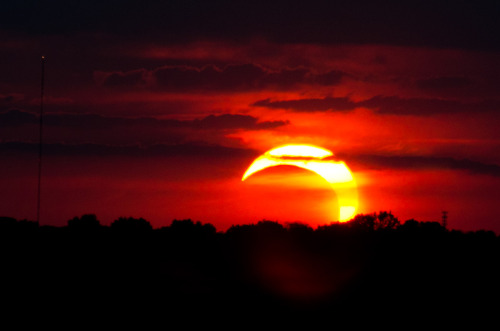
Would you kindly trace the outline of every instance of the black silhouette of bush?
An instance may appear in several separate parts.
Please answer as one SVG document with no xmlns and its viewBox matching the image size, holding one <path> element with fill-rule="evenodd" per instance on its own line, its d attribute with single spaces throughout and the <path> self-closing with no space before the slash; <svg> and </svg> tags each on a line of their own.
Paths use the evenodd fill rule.
<svg viewBox="0 0 500 331">
<path fill-rule="evenodd" d="M 9 281 L 5 284 L 27 299 L 34 295 L 35 287 L 42 297 L 48 296 L 73 307 L 80 305 L 79 299 L 84 297 L 109 309 L 116 307 L 136 307 L 152 301 L 164 311 L 175 313 L 182 307 L 192 312 L 193 303 L 212 312 L 231 311 L 272 311 L 279 316 L 309 313 L 338 317 L 343 308 L 352 308 L 358 313 L 391 311 L 391 317 L 401 313 L 419 311 L 423 308 L 435 310 L 486 308 L 490 298 L 500 296 L 500 265 L 500 238 L 491 231 L 464 232 L 446 229 L 440 223 L 411 220 L 400 223 L 391 212 L 381 212 L 357 216 L 350 223 L 335 223 L 314 228 L 296 223 L 284 225 L 266 219 L 251 225 L 234 225 L 225 232 L 217 232 L 213 225 L 189 220 L 175 220 L 168 226 L 154 230 L 149 222 L 141 218 L 119 218 L 108 226 L 102 226 L 95 215 L 87 214 L 69 220 L 66 227 L 38 226 L 37 222 L 17 221 L 12 218 L 0 218 L 3 275 Z M 306 286 L 337 284 L 336 288 L 319 299 L 303 298 L 298 299 L 274 290 L 284 284 L 295 289 Z M 29 278 L 37 274 L 37 285 L 29 286 Z"/>
<path fill-rule="evenodd" d="M 100 222 L 94 214 L 86 214 L 79 217 L 75 217 L 67 222 L 67 225 L 70 230 L 81 231 L 88 231 L 86 232 L 94 231 L 98 230 L 101 226 Z"/>
<path fill-rule="evenodd" d="M 126 217 L 121 217 L 111 223 L 111 230 L 116 233 L 137 234 L 141 234 L 148 233 L 152 231 L 152 226 L 149 222 L 142 218 L 135 218 L 131 217 L 125 218 Z"/>
</svg>

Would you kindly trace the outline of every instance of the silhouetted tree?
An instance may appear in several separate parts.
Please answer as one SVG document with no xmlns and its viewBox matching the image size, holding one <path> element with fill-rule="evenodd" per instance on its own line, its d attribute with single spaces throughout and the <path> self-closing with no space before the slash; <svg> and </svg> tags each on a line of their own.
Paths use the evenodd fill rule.
<svg viewBox="0 0 500 331">
<path fill-rule="evenodd" d="M 86 214 L 79 217 L 75 217 L 67 222 L 68 228 L 72 230 L 81 231 L 94 231 L 100 228 L 100 223 L 95 214 Z"/>
<path fill-rule="evenodd" d="M 406 220 L 401 226 L 401 230 L 402 229 L 406 230 L 415 229 L 419 227 L 419 222 L 413 219 L 408 219 L 410 220 Z"/>
<path fill-rule="evenodd" d="M 25 231 L 34 231 L 38 230 L 39 226 L 38 222 L 24 219 L 25 220 L 19 220 L 17 223 L 20 230 Z"/>
<path fill-rule="evenodd" d="M 438 222 L 420 222 L 420 226 L 421 230 L 427 233 L 430 233 L 441 234 L 445 232 L 446 232 L 446 228 L 442 226 L 442 224 Z"/>
<path fill-rule="evenodd" d="M 85 297 L 101 302 L 106 309 L 123 304 L 134 308 L 147 302 L 163 305 L 178 307 L 180 301 L 185 300 L 186 311 L 192 312 L 193 301 L 218 312 L 233 308 L 239 311 L 245 304 L 250 308 L 265 307 L 267 311 L 299 314 L 304 311 L 329 316 L 340 307 L 355 307 L 357 315 L 365 311 L 380 313 L 390 307 L 397 313 L 397 307 L 403 307 L 412 313 L 423 306 L 438 309 L 456 308 L 490 304 L 490 298 L 500 295 L 500 268 L 497 262 L 500 255 L 500 239 L 491 231 L 462 232 L 443 228 L 440 223 L 409 220 L 402 224 L 389 211 L 356 216 L 353 222 L 332 224 L 313 229 L 297 222 L 286 226 L 266 220 L 250 225 L 235 225 L 224 233 L 217 233 L 214 226 L 190 220 L 174 220 L 170 226 L 154 231 L 145 219 L 119 218 L 110 227 L 100 226 L 95 215 L 84 215 L 68 221 L 68 229 L 100 229 L 99 232 L 70 231 L 65 227 L 36 227 L 37 231 L 29 232 L 38 225 L 33 222 L 26 226 L 12 218 L 0 218 L 2 258 L 0 266 L 17 298 L 21 289 L 24 298 L 40 290 L 39 281 L 31 287 L 26 285 L 34 273 L 43 284 L 43 297 L 52 296 L 71 308 Z M 289 283 L 299 290 L 316 289 L 317 285 L 332 284 L 336 287 L 326 291 L 317 302 L 314 297 L 295 303 L 275 289 Z M 16 235 L 12 236 L 7 229 L 14 228 Z M 112 235 L 117 231 L 127 235 Z"/>
<path fill-rule="evenodd" d="M 383 211 L 378 212 L 380 213 L 366 214 L 357 214 L 354 218 L 350 223 L 351 226 L 357 228 L 369 230 L 394 229 L 396 229 L 400 224 L 399 220 L 391 212 Z"/>
<path fill-rule="evenodd" d="M 281 224 L 275 221 L 265 220 L 266 219 L 263 220 L 258 222 L 256 226 L 256 229 L 260 232 L 273 233 L 280 234 L 278 233 L 282 233 L 286 230 L 285 229 Z"/>
<path fill-rule="evenodd" d="M 263 219 L 256 224 L 244 225 L 234 225 L 229 228 L 225 233 L 232 237 L 251 238 L 257 235 L 260 236 L 272 237 L 273 236 L 279 236 L 283 234 L 287 231 L 281 224 L 277 222 Z"/>
<path fill-rule="evenodd" d="M 354 219 L 348 224 L 352 227 L 358 229 L 371 230 L 375 230 L 376 214 L 359 214 L 354 217 Z"/>
<path fill-rule="evenodd" d="M 302 223 L 295 222 L 293 223 L 288 223 L 287 226 L 287 230 L 292 233 L 311 233 L 314 231 L 309 225 Z"/>
<path fill-rule="evenodd" d="M 375 228 L 378 229 L 393 229 L 397 228 L 400 224 L 398 218 L 393 215 L 392 212 L 382 211 L 380 211 L 376 217 Z"/>
<path fill-rule="evenodd" d="M 17 227 L 17 221 L 15 218 L 7 217 L 0 217 L 0 231 L 5 232 L 7 232 L 11 231 Z"/>
<path fill-rule="evenodd" d="M 187 219 L 181 220 L 174 219 L 169 227 L 171 229 L 182 231 L 188 229 L 190 229 L 188 231 L 194 227 L 194 224 L 192 220 L 191 219 Z"/>
<path fill-rule="evenodd" d="M 149 222 L 142 218 L 137 219 L 132 217 L 124 218 L 126 217 L 121 217 L 116 220 L 112 222 L 111 227 L 112 230 L 117 232 L 124 233 L 131 233 L 129 234 L 138 233 L 136 234 L 142 233 L 146 233 L 152 230 L 152 226 Z"/>
<path fill-rule="evenodd" d="M 177 233 L 198 233 L 196 234 L 204 233 L 207 235 L 212 235 L 216 233 L 216 229 L 213 225 L 208 223 L 204 224 L 198 221 L 195 223 L 190 219 L 183 220 L 173 220 L 170 226 L 170 230 Z"/>
<path fill-rule="evenodd" d="M 251 232 L 254 227 L 255 229 L 255 225 L 254 224 L 248 225 L 250 224 L 245 224 L 241 225 L 235 224 L 237 225 L 233 225 L 224 233 L 229 236 L 242 234 Z"/>
</svg>

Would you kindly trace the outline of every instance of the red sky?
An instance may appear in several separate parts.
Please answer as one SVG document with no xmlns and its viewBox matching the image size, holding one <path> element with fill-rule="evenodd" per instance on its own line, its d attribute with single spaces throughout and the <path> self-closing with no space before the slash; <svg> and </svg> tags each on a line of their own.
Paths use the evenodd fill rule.
<svg viewBox="0 0 500 331">
<path fill-rule="evenodd" d="M 299 221 L 315 225 L 329 223 L 337 207 L 335 193 L 316 175 L 297 169 L 269 169 L 242 183 L 240 178 L 255 157 L 276 146 L 291 143 L 309 143 L 329 149 L 350 167 L 359 186 L 359 213 L 390 210 L 401 220 L 440 221 L 442 210 L 449 211 L 449 227 L 462 230 L 500 230 L 497 207 L 500 196 L 500 97 L 500 61 L 498 29 L 498 5 L 493 2 L 452 5 L 390 4 L 386 9 L 365 1 L 332 3 L 323 1 L 272 4 L 225 2 L 212 6 L 203 2 L 159 4 L 153 1 L 124 1 L 118 7 L 91 2 L 76 6 L 53 0 L 41 9 L 35 2 L 13 5 L 2 16 L 0 51 L 0 215 L 36 219 L 38 118 L 40 90 L 40 56 L 46 55 L 45 105 L 41 224 L 64 225 L 68 219 L 86 213 L 95 213 L 104 225 L 121 216 L 144 217 L 156 227 L 167 225 L 175 218 L 210 222 L 223 231 L 233 224 L 252 223 L 265 218 L 284 222 Z"/>
</svg>

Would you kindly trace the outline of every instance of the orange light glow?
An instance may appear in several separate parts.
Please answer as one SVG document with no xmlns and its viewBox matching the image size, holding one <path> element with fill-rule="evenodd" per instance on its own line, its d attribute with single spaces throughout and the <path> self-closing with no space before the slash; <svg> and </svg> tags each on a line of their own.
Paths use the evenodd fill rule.
<svg viewBox="0 0 500 331">
<path fill-rule="evenodd" d="M 273 149 L 267 152 L 270 155 L 276 157 L 284 157 L 288 156 L 293 157 L 305 157 L 322 158 L 333 155 L 333 153 L 325 149 L 310 145 L 303 145 L 296 144 L 292 145 L 287 145 Z"/>
<path fill-rule="evenodd" d="M 345 222 L 351 219 L 354 215 L 358 205 L 357 187 L 351 172 L 344 162 L 324 159 L 334 154 L 330 151 L 316 146 L 299 144 L 292 144 L 279 147 L 268 151 L 254 160 L 242 177 L 242 181 L 244 181 L 253 174 L 270 167 L 281 165 L 291 165 L 311 171 L 317 174 L 327 181 L 337 193 L 339 206 L 338 221 Z"/>
</svg>

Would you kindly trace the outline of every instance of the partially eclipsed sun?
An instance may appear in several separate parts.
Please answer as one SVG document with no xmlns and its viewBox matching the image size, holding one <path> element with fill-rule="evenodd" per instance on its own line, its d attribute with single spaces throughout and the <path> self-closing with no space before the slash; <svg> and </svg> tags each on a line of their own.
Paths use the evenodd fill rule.
<svg viewBox="0 0 500 331">
<path fill-rule="evenodd" d="M 330 184 L 337 194 L 338 200 L 339 210 L 338 221 L 345 222 L 351 219 L 354 215 L 358 206 L 357 187 L 351 172 L 344 162 L 326 159 L 334 154 L 330 151 L 316 146 L 300 144 L 292 144 L 279 147 L 268 151 L 254 160 L 242 177 L 242 182 L 253 174 L 270 167 L 281 165 L 291 165 L 309 170 L 317 174 L 326 180 Z"/>
</svg>

